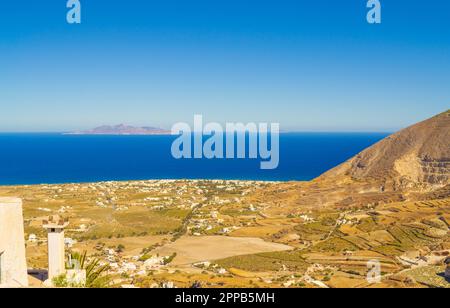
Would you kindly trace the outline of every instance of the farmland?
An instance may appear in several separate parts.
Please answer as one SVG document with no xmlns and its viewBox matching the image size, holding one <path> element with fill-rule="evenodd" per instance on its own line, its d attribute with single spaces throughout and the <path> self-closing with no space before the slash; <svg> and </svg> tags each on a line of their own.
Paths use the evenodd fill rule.
<svg viewBox="0 0 450 308">
<path fill-rule="evenodd" d="M 86 251 L 90 258 L 96 258 L 109 267 L 108 275 L 111 288 L 130 285 L 137 287 L 187 287 L 196 283 L 208 287 L 410 287 L 449 287 L 442 275 L 442 261 L 449 252 L 448 224 L 450 220 L 450 199 L 391 202 L 349 208 L 300 206 L 291 202 L 281 203 L 275 198 L 270 198 L 270 190 L 280 188 L 278 183 L 234 181 L 139 181 L 33 186 L 0 187 L 1 196 L 17 196 L 23 198 L 27 247 L 28 267 L 46 269 L 46 236 L 41 222 L 51 215 L 59 215 L 69 220 L 70 224 L 66 231 L 67 251 L 78 252 Z M 374 260 L 380 263 L 382 281 L 375 285 L 367 282 L 368 264 Z M 260 198 L 263 190 L 266 197 Z"/>
</svg>

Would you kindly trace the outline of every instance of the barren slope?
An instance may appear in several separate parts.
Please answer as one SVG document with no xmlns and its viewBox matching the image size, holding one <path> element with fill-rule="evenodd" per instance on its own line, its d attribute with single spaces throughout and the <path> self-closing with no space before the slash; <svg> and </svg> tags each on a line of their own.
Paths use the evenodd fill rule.
<svg viewBox="0 0 450 308">
<path fill-rule="evenodd" d="M 443 187 L 449 184 L 450 174 L 450 110 L 430 119 L 412 126 L 390 136 L 362 152 L 352 159 L 322 175 L 319 179 L 323 181 L 332 180 L 341 180 L 349 176 L 352 180 L 380 183 L 380 190 L 395 191 L 409 189 L 416 189 L 420 191 L 429 191 Z"/>
</svg>

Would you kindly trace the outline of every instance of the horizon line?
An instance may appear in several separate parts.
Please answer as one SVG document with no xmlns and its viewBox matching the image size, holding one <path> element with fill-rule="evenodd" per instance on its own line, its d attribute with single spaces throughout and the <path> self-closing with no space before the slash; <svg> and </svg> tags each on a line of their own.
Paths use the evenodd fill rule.
<svg viewBox="0 0 450 308">
<path fill-rule="evenodd" d="M 79 136 L 115 136 L 176 136 L 169 133 L 167 134 L 112 134 L 79 133 L 75 133 L 72 131 L 0 131 L 0 134 L 57 134 Z M 281 134 L 307 133 L 331 133 L 329 134 L 338 133 L 359 133 L 388 134 L 392 134 L 400 130 L 286 130 L 278 132 Z"/>
</svg>

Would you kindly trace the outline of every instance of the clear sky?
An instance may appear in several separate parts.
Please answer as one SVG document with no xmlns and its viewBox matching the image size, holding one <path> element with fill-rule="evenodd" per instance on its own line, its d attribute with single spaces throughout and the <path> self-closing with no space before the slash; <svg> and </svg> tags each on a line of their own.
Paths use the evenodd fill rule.
<svg viewBox="0 0 450 308">
<path fill-rule="evenodd" d="M 64 131 L 89 128 L 105 124 L 153 125 L 168 128 L 177 121 L 191 122 L 194 114 L 202 114 L 206 121 L 279 122 L 283 130 L 322 131 L 390 131 L 398 129 L 448 109 L 450 105 L 450 0 L 382 0 L 382 25 L 369 25 L 366 20 L 366 0 L 292 0 L 122 0 L 82 0 L 82 25 L 69 25 L 66 21 L 66 0 L 6 1 L 0 1 L 0 131 Z"/>
</svg>

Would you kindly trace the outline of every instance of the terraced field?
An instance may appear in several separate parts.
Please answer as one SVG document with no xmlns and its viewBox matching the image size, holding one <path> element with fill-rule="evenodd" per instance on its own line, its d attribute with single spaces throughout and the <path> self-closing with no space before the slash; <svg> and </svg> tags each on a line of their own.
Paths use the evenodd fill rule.
<svg viewBox="0 0 450 308">
<path fill-rule="evenodd" d="M 420 259 L 433 259 L 437 266 L 429 265 L 433 268 L 438 268 L 440 263 L 436 260 L 442 261 L 443 257 L 428 257 L 434 253 L 448 255 L 450 244 L 448 224 L 450 199 L 422 202 L 405 202 L 388 204 L 367 210 L 355 210 L 339 217 L 333 214 L 316 213 L 317 221 L 306 223 L 302 223 L 290 229 L 303 242 L 307 242 L 307 246 L 290 252 L 278 253 L 276 258 L 273 254 L 257 254 L 221 260 L 217 263 L 226 268 L 236 268 L 248 271 L 262 272 L 273 271 L 290 275 L 305 275 L 309 267 L 314 265 L 319 266 L 320 270 L 315 271 L 315 275 L 330 281 L 330 286 L 351 286 L 356 287 L 369 286 L 366 280 L 368 261 L 377 260 L 381 267 L 381 272 L 384 277 L 383 286 L 405 286 L 392 276 L 420 263 Z M 415 286 L 425 285 L 420 279 L 415 282 Z M 408 255 L 415 255 L 414 261 L 409 259 Z M 412 271 L 408 274 L 414 276 L 416 272 Z M 442 276 L 436 280 L 442 282 Z M 340 222 L 333 221 L 336 217 Z M 411 262 L 404 262 L 405 259 Z"/>
</svg>

